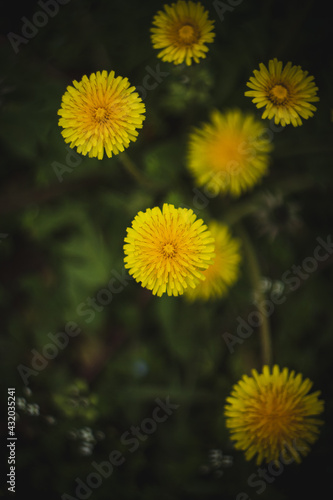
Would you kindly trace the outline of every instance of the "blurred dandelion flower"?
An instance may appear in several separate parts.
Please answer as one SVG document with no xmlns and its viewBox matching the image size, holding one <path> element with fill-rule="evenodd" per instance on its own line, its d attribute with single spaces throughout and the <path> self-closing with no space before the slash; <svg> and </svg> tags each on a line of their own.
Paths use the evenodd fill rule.
<svg viewBox="0 0 333 500">
<path fill-rule="evenodd" d="M 186 289 L 185 294 L 188 299 L 193 300 L 199 299 L 204 300 L 208 300 L 222 297 L 227 294 L 229 287 L 233 285 L 237 279 L 239 274 L 239 268 L 241 259 L 240 250 L 240 241 L 232 237 L 228 227 L 215 221 L 211 221 L 208 225 L 208 229 L 215 239 L 215 253 L 216 255 L 214 263 L 202 273 L 206 280 L 200 282 L 194 289 L 190 288 Z"/>
<path fill-rule="evenodd" d="M 142 286 L 152 291 L 154 295 L 160 296 L 164 293 L 175 296 L 183 294 L 187 286 L 194 287 L 204 278 L 201 271 L 206 269 L 213 263 L 214 255 L 214 239 L 202 219 L 198 219 L 191 209 L 177 208 L 170 204 L 164 204 L 162 211 L 157 207 L 138 213 L 132 222 L 132 227 L 127 228 L 127 236 L 124 241 L 125 266 L 137 282 L 141 282 Z"/>
<path fill-rule="evenodd" d="M 196 128 L 189 138 L 187 164 L 195 179 L 196 183 L 200 186 L 206 186 L 216 197 L 216 193 L 229 193 L 234 196 L 238 196 L 254 186 L 267 173 L 269 161 L 269 153 L 273 147 L 265 133 L 263 123 L 250 114 L 245 114 L 238 110 L 231 110 L 223 114 L 215 109 L 211 114 L 210 123 L 203 124 L 201 128 Z"/>
<path fill-rule="evenodd" d="M 301 459 L 301 455 L 305 456 L 309 451 L 309 445 L 315 442 L 319 434 L 318 426 L 324 422 L 313 417 L 323 412 L 324 402 L 318 399 L 320 392 L 308 393 L 312 386 L 312 382 L 308 379 L 302 380 L 302 375 L 284 368 L 281 372 L 277 365 L 273 366 L 272 374 L 267 364 L 260 375 L 256 370 L 252 370 L 252 377 L 244 375 L 242 379 L 234 386 L 230 397 L 226 398 L 227 403 L 225 407 L 226 425 L 230 430 L 232 440 L 236 441 L 235 448 L 245 451 L 245 457 L 248 461 L 257 453 L 256 463 L 260 465 L 262 461 L 279 463 L 279 457 L 287 462 L 293 460 L 299 463 Z"/>
<path fill-rule="evenodd" d="M 245 92 L 245 96 L 253 97 L 252 101 L 256 104 L 257 108 L 267 107 L 262 115 L 262 118 L 274 119 L 275 124 L 281 123 L 282 127 L 290 123 L 294 126 L 302 125 L 302 119 L 307 119 L 312 116 L 314 111 L 317 109 L 311 102 L 319 101 L 319 97 L 316 94 L 318 89 L 315 85 L 313 76 L 307 76 L 308 72 L 302 70 L 300 66 L 294 66 L 289 61 L 283 69 L 283 63 L 275 58 L 268 63 L 268 70 L 262 62 L 259 66 L 260 70 L 254 70 L 254 75 L 246 85 L 253 90 Z"/>
<path fill-rule="evenodd" d="M 192 65 L 192 60 L 197 64 L 200 58 L 205 58 L 209 48 L 204 44 L 213 42 L 215 35 L 212 31 L 214 22 L 208 19 L 208 13 L 200 3 L 189 1 L 179 1 L 170 5 L 164 5 L 164 11 L 158 11 L 154 18 L 153 23 L 154 27 L 151 28 L 151 38 L 154 49 L 161 49 L 157 56 L 166 62 L 172 62 L 177 65 L 185 61 L 186 65 Z"/>
<path fill-rule="evenodd" d="M 103 158 L 104 150 L 109 159 L 113 154 L 117 154 L 129 146 L 130 142 L 136 140 L 138 133 L 136 129 L 141 128 L 144 120 L 145 106 L 135 89 L 129 82 L 127 78 L 115 77 L 114 70 L 108 74 L 105 70 L 101 72 L 93 73 L 88 78 L 85 74 L 80 82 L 74 81 L 72 86 L 68 86 L 62 98 L 61 108 L 57 111 L 61 117 L 58 123 L 63 128 L 62 133 L 66 143 L 70 143 L 71 148 L 77 147 L 77 152 L 92 157 Z"/>
</svg>

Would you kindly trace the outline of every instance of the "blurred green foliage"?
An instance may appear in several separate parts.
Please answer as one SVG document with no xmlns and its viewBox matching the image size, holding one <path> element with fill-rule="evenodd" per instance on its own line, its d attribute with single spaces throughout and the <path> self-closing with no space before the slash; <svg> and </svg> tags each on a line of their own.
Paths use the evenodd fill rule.
<svg viewBox="0 0 333 500">
<path fill-rule="evenodd" d="M 280 282 L 282 274 L 313 254 L 319 236 L 325 240 L 332 232 L 332 59 L 323 57 L 330 42 L 331 23 L 325 11 L 316 2 L 305 2 L 301 8 L 291 2 L 231 2 L 221 20 L 220 2 L 203 2 L 215 23 L 216 39 L 203 62 L 188 68 L 160 62 L 150 44 L 149 30 L 153 16 L 164 2 L 70 1 L 15 53 L 7 36 L 10 31 L 21 36 L 23 15 L 30 20 L 40 8 L 37 2 L 6 4 L 0 48 L 2 64 L 0 86 L 1 195 L 0 284 L 1 316 L 2 414 L 6 416 L 6 387 L 15 387 L 23 408 L 37 404 L 37 415 L 18 408 L 16 462 L 17 498 L 31 494 L 36 498 L 60 499 L 65 492 L 75 498 L 76 478 L 84 480 L 95 470 L 91 464 L 107 460 L 113 449 L 121 451 L 126 460 L 91 493 L 93 499 L 235 499 L 243 491 L 253 499 L 258 495 L 247 479 L 259 468 L 234 449 L 224 425 L 223 406 L 233 384 L 245 373 L 261 366 L 258 329 L 231 354 L 222 336 L 226 332 L 236 334 L 238 316 L 244 319 L 256 308 L 247 260 L 244 254 L 241 277 L 225 299 L 210 303 L 188 303 L 185 298 L 154 297 L 127 276 L 123 263 L 123 242 L 127 228 L 138 211 L 168 202 L 193 209 L 207 222 L 212 218 L 229 223 L 234 236 L 245 230 L 251 239 L 262 274 L 270 282 Z M 238 200 L 227 198 L 199 198 L 186 167 L 186 143 L 189 132 L 208 118 L 211 110 L 238 107 L 261 115 L 244 93 L 249 76 L 259 64 L 275 57 L 292 62 L 315 76 L 320 98 L 316 114 L 299 128 L 287 127 L 279 132 L 267 121 L 275 145 L 269 172 L 261 184 Z M 276 500 L 320 496 L 330 486 L 332 419 L 331 353 L 333 348 L 332 257 L 320 264 L 269 318 L 273 341 L 274 361 L 309 376 L 326 401 L 325 421 L 320 438 L 301 465 L 289 467 L 266 488 L 261 497 Z M 147 116 L 137 142 L 128 147 L 127 154 L 140 173 L 138 178 L 117 156 L 100 160 L 71 155 L 57 125 L 61 96 L 74 79 L 104 69 L 126 77 L 141 90 L 148 71 L 163 71 L 165 75 L 151 91 L 144 88 Z M 40 370 L 30 374 L 27 388 L 17 368 L 22 364 L 32 370 L 33 349 L 40 353 L 69 322 L 75 323 L 80 331 Z M 137 440 L 138 448 L 132 452 L 121 437 L 153 414 L 158 399 L 180 406 L 152 432 Z M 232 467 L 214 467 L 208 455 L 213 448 L 233 457 Z M 59 178 L 54 163 L 66 166 Z M 3 480 L 0 495 L 8 493 Z M 113 277 L 113 292 L 107 287 Z M 8 422 L 2 424 L 5 436 Z"/>
</svg>

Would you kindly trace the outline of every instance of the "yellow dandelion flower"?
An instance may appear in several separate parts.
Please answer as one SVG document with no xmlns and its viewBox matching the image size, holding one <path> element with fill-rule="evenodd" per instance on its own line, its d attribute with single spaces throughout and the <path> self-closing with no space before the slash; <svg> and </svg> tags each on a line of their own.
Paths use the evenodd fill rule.
<svg viewBox="0 0 333 500">
<path fill-rule="evenodd" d="M 254 369 L 251 377 L 245 375 L 233 388 L 231 396 L 226 399 L 227 403 L 225 407 L 226 425 L 230 430 L 232 440 L 236 441 L 235 448 L 245 451 L 245 457 L 248 461 L 257 454 L 256 464 L 274 461 L 275 464 L 301 461 L 301 455 L 305 456 L 310 450 L 309 445 L 315 442 L 319 434 L 318 426 L 323 422 L 314 417 L 323 412 L 324 402 L 318 399 L 320 391 L 308 394 L 312 386 L 312 382 L 308 379 L 303 380 L 302 375 L 284 368 L 281 372 L 276 364 L 270 372 L 269 366 L 264 366 L 261 375 Z"/>
<path fill-rule="evenodd" d="M 63 128 L 62 133 L 66 143 L 70 143 L 71 148 L 76 147 L 78 153 L 102 159 L 104 155 L 104 151 L 109 158 L 114 154 L 124 151 L 129 145 L 131 141 L 136 141 L 138 133 L 136 129 L 142 128 L 142 124 L 145 118 L 145 106 L 135 89 L 129 82 L 127 78 L 115 77 L 114 70 L 108 74 L 105 70 L 101 72 L 93 73 L 88 78 L 85 74 L 80 82 L 74 81 L 72 86 L 68 86 L 62 98 L 61 108 L 57 111 L 61 117 L 58 123 Z"/>
<path fill-rule="evenodd" d="M 229 288 L 238 280 L 241 257 L 240 252 L 240 241 L 232 237 L 228 227 L 216 221 L 212 221 L 208 224 L 208 228 L 215 240 L 215 259 L 214 263 L 202 273 L 206 280 L 200 282 L 194 289 L 188 287 L 185 292 L 185 296 L 190 300 L 206 300 L 220 298 L 226 295 Z"/>
<path fill-rule="evenodd" d="M 255 103 L 257 108 L 266 107 L 262 115 L 262 118 L 274 119 L 275 124 L 281 123 L 282 127 L 290 123 L 294 126 L 302 125 L 302 119 L 307 119 L 312 116 L 314 111 L 317 109 L 311 102 L 320 101 L 316 94 L 318 89 L 315 85 L 313 76 L 307 76 L 308 72 L 302 70 L 300 66 L 294 66 L 289 61 L 283 69 L 283 63 L 275 58 L 269 61 L 268 70 L 262 62 L 259 66 L 260 70 L 254 70 L 254 75 L 246 85 L 253 90 L 245 92 L 245 96 L 253 97 L 252 101 Z"/>
<path fill-rule="evenodd" d="M 207 43 L 212 43 L 215 35 L 212 31 L 214 22 L 208 19 L 208 13 L 199 2 L 179 1 L 170 5 L 164 5 L 164 11 L 158 11 L 154 18 L 153 23 L 154 27 L 151 28 L 151 38 L 154 49 L 161 49 L 157 56 L 166 62 L 172 62 L 177 65 L 185 61 L 186 65 L 192 65 L 192 60 L 197 64 L 201 58 L 205 58 L 208 51 Z"/>
<path fill-rule="evenodd" d="M 214 253 L 214 240 L 202 219 L 198 219 L 191 209 L 177 208 L 170 204 L 164 204 L 162 211 L 157 207 L 138 213 L 132 222 L 132 227 L 128 228 L 124 248 L 125 256 L 125 266 L 137 282 L 141 282 L 142 286 L 152 291 L 154 295 L 160 296 L 166 292 L 170 296 L 182 295 L 188 286 L 194 287 L 204 278 L 201 271 L 207 269 L 209 265 L 213 263 Z"/>
<path fill-rule="evenodd" d="M 250 114 L 245 114 L 238 110 L 231 110 L 223 114 L 215 109 L 211 114 L 210 123 L 204 123 L 201 128 L 197 128 L 189 137 L 187 165 L 194 177 L 197 185 L 204 186 L 214 194 L 221 193 L 229 193 L 234 196 L 238 196 L 258 183 L 267 172 L 269 161 L 269 153 L 272 149 L 272 145 L 267 135 L 263 123 Z"/>
</svg>

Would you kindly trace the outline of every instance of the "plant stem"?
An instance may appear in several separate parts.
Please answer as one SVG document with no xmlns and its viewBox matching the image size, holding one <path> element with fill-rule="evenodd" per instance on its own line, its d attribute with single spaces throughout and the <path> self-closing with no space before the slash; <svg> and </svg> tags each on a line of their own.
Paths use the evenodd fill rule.
<svg viewBox="0 0 333 500">
<path fill-rule="evenodd" d="M 128 155 L 126 152 L 123 152 L 118 155 L 119 159 L 126 171 L 131 175 L 134 180 L 143 186 L 150 189 L 156 189 L 157 187 L 154 183 L 147 179 Z"/>
<path fill-rule="evenodd" d="M 263 303 L 265 298 L 260 285 L 261 273 L 259 263 L 253 246 L 246 232 L 243 228 L 238 226 L 237 228 L 242 240 L 245 259 L 248 266 L 249 276 L 253 287 L 256 305 L 260 313 L 261 323 L 259 326 L 261 348 L 262 364 L 270 366 L 272 363 L 272 346 L 270 328 L 268 318 L 265 314 L 261 313 Z"/>
</svg>

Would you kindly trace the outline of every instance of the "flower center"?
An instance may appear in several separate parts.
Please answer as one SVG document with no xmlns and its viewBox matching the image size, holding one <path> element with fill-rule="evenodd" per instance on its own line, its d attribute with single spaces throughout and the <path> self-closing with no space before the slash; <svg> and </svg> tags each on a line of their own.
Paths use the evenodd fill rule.
<svg viewBox="0 0 333 500">
<path fill-rule="evenodd" d="M 221 170 L 231 175 L 237 174 L 238 170 L 244 162 L 249 156 L 248 150 L 249 146 L 243 135 L 237 132 L 230 132 L 223 135 L 221 134 L 216 140 L 211 143 L 207 152 L 207 156 L 214 170 L 221 171 Z"/>
<path fill-rule="evenodd" d="M 178 36 L 179 34 L 180 41 L 186 44 L 190 44 L 196 41 L 196 36 L 194 28 L 191 25 L 187 24 L 183 26 L 178 30 Z"/>
<path fill-rule="evenodd" d="M 281 103 L 285 101 L 287 101 L 286 100 L 288 96 L 288 92 L 287 88 L 282 85 L 275 85 L 271 90 L 270 92 L 272 97 L 275 102 Z"/>
<path fill-rule="evenodd" d="M 98 107 L 95 111 L 94 117 L 97 122 L 106 122 L 108 118 L 109 113 L 106 109 L 102 107 Z"/>
<path fill-rule="evenodd" d="M 162 251 L 165 257 L 173 257 L 175 254 L 176 250 L 174 245 L 170 243 L 168 243 L 163 246 Z"/>
<path fill-rule="evenodd" d="M 283 437 L 288 427 L 293 424 L 299 412 L 297 406 L 288 407 L 287 403 L 289 402 L 288 394 L 283 393 L 274 395 L 270 394 L 265 394 L 265 401 L 261 401 L 261 407 L 260 414 L 257 412 L 257 418 L 260 423 L 261 421 L 262 429 L 261 433 L 265 435 L 269 435 L 277 437 Z M 283 403 L 275 400 L 282 395 Z"/>
</svg>

